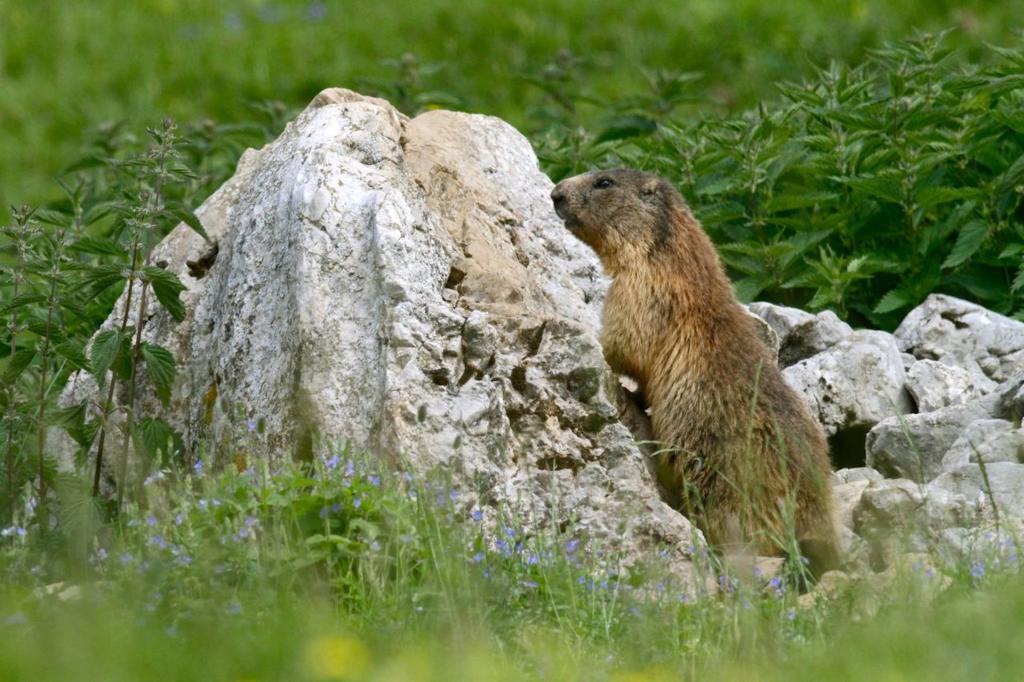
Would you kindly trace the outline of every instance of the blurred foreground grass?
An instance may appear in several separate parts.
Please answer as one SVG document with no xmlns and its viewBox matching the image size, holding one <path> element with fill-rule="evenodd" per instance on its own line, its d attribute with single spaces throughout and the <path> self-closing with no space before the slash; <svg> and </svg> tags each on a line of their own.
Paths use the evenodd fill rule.
<svg viewBox="0 0 1024 682">
<path fill-rule="evenodd" d="M 148 509 L 131 508 L 113 527 L 99 528 L 87 494 L 69 480 L 62 488 L 63 531 L 42 541 L 12 525 L 0 541 L 0 680 L 608 680 L 626 682 L 673 680 L 1010 680 L 1024 664 L 1024 651 L 1015 637 L 1024 621 L 1024 588 L 1013 543 L 964 567 L 947 561 L 934 571 L 923 558 L 880 589 L 859 582 L 814 601 L 798 594 L 788 576 L 731 578 L 698 545 L 691 550 L 699 584 L 716 583 L 718 590 L 686 589 L 665 571 L 669 564 L 631 565 L 580 529 L 529 531 L 491 507 L 477 507 L 470 492 L 450 489 L 442 480 L 383 475 L 341 453 L 317 461 L 313 467 L 201 477 L 168 470 L 150 477 L 145 487 Z"/>
<path fill-rule="evenodd" d="M 338 85 L 384 94 L 405 110 L 441 105 L 499 115 L 528 131 L 538 126 L 548 96 L 535 83 L 558 80 L 557 88 L 586 91 L 591 104 L 579 112 L 582 122 L 599 119 L 609 103 L 646 89 L 641 68 L 701 72 L 693 93 L 697 107 L 716 109 L 746 108 L 773 94 L 777 81 L 797 79 L 833 58 L 858 63 L 867 49 L 921 30 L 956 29 L 951 44 L 965 47 L 964 58 L 977 56 L 985 40 L 1005 44 L 1020 27 L 1024 3 L 1019 0 L 958 2 L 947 0 L 831 0 L 825 3 L 699 0 L 693 2 L 542 0 L 496 3 L 485 0 L 380 3 L 291 0 L 159 0 L 67 2 L 56 0 L 0 0 L 0 215 L 6 215 L 8 203 L 36 204 L 52 197 L 51 179 L 74 159 L 88 129 L 109 121 L 155 122 L 168 115 L 185 122 L 208 116 L 222 122 L 251 121 L 253 103 L 271 99 L 300 107 L 323 87 Z"/>
</svg>

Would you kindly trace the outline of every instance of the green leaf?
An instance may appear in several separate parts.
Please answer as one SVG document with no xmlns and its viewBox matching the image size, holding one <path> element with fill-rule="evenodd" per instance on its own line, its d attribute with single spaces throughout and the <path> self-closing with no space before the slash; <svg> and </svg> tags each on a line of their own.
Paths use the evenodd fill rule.
<svg viewBox="0 0 1024 682">
<path fill-rule="evenodd" d="M 157 299 L 176 321 L 184 320 L 185 310 L 184 306 L 179 297 L 180 293 L 186 288 L 174 274 L 166 270 L 151 266 L 142 269 L 145 280 L 149 282 Z"/>
<path fill-rule="evenodd" d="M 943 269 L 953 268 L 967 261 L 983 244 L 988 234 L 988 226 L 986 222 L 978 218 L 965 224 L 961 229 L 957 241 L 952 250 L 942 265 Z"/>
<path fill-rule="evenodd" d="M 815 206 L 822 204 L 828 204 L 834 201 L 839 197 L 835 192 L 819 191 L 812 191 L 798 194 L 779 194 L 774 196 L 767 204 L 767 209 L 769 213 L 774 213 Z"/>
<path fill-rule="evenodd" d="M 887 171 L 876 176 L 866 177 L 837 178 L 839 182 L 844 182 L 856 191 L 895 204 L 900 204 L 903 198 L 900 188 L 899 178 L 895 172 Z"/>
<path fill-rule="evenodd" d="M 25 293 L 13 297 L 6 302 L 0 305 L 0 315 L 4 315 L 33 304 L 44 302 L 47 300 L 45 295 L 33 293 Z"/>
<path fill-rule="evenodd" d="M 173 355 L 166 349 L 158 345 L 144 342 L 140 348 L 141 355 L 146 364 L 146 371 L 155 388 L 158 397 L 165 407 L 168 405 L 176 372 L 176 365 Z"/>
<path fill-rule="evenodd" d="M 96 296 L 106 289 L 126 279 L 125 267 L 115 264 L 108 264 L 106 265 L 85 265 L 75 269 L 81 270 L 83 273 L 81 280 L 83 286 L 88 286 L 92 296 Z"/>
<path fill-rule="evenodd" d="M 72 439 L 82 448 L 87 450 L 91 447 L 99 428 L 99 420 L 83 420 L 80 424 L 69 427 L 65 427 L 65 430 Z"/>
<path fill-rule="evenodd" d="M 91 225 L 101 219 L 117 211 L 120 207 L 119 202 L 105 201 L 93 205 L 86 210 L 82 217 L 82 222 L 86 225 Z"/>
<path fill-rule="evenodd" d="M 763 291 L 767 283 L 762 278 L 750 277 L 745 277 L 735 282 L 733 286 L 734 292 L 737 298 L 744 303 L 752 301 Z"/>
<path fill-rule="evenodd" d="M 68 248 L 72 251 L 82 253 L 86 253 L 99 255 L 122 256 L 128 255 L 123 247 L 112 239 L 91 237 L 86 236 L 79 239 L 72 243 Z"/>
<path fill-rule="evenodd" d="M 3 382 L 6 384 L 11 384 L 17 379 L 32 362 L 37 353 L 35 345 L 17 349 L 8 359 L 3 376 Z"/>
<path fill-rule="evenodd" d="M 106 330 L 98 333 L 93 339 L 90 354 L 90 362 L 93 375 L 95 376 L 100 387 L 104 385 L 107 371 L 111 368 L 117 358 L 118 352 L 122 345 L 122 339 L 117 330 Z"/>
<path fill-rule="evenodd" d="M 1009 194 L 1014 191 L 1016 187 L 1024 182 L 1024 154 L 1021 154 L 1002 174 L 993 181 L 994 193 L 997 198 Z"/>
<path fill-rule="evenodd" d="M 1015 292 L 1019 291 L 1024 289 L 1024 262 L 1022 262 L 1011 285 L 1011 290 Z"/>
<path fill-rule="evenodd" d="M 653 133 L 657 128 L 657 123 L 648 117 L 639 115 L 626 115 L 614 118 L 605 123 L 604 130 L 596 137 L 596 143 L 618 140 Z"/>
<path fill-rule="evenodd" d="M 898 289 L 893 289 L 883 296 L 879 303 L 874 307 L 873 312 L 877 314 L 882 314 L 891 312 L 910 305 L 913 303 L 908 294 Z"/>
<path fill-rule="evenodd" d="M 77 160 L 64 168 L 62 174 L 71 174 L 83 170 L 105 166 L 111 166 L 115 164 L 114 160 L 96 155 L 88 155 Z"/>
<path fill-rule="evenodd" d="M 76 369 L 83 369 L 88 371 L 90 367 L 88 359 L 79 344 L 69 341 L 53 346 L 56 353 L 67 360 Z"/>
<path fill-rule="evenodd" d="M 199 220 L 192 211 L 181 209 L 172 209 L 170 212 L 173 217 L 184 223 L 203 238 L 205 241 L 210 242 L 210 238 Z"/>
<path fill-rule="evenodd" d="M 999 260 L 1012 259 L 1024 254 L 1024 244 L 1011 244 L 1003 249 L 998 256 Z"/>
<path fill-rule="evenodd" d="M 174 460 L 179 460 L 184 450 L 183 441 L 180 435 L 173 428 L 163 421 L 155 418 L 143 417 L 136 424 L 133 429 L 133 442 L 136 453 L 146 461 L 152 462 L 157 466 L 163 466 Z"/>
<path fill-rule="evenodd" d="M 933 187 L 926 187 L 917 192 L 915 198 L 918 204 L 924 207 L 932 207 L 944 203 L 966 199 L 977 199 L 982 197 L 982 190 L 975 188 Z"/>
<path fill-rule="evenodd" d="M 47 421 L 50 425 L 57 426 L 66 430 L 80 429 L 85 420 L 86 406 L 84 401 L 70 406 L 54 409 L 49 412 Z"/>
<path fill-rule="evenodd" d="M 61 227 L 66 226 L 70 223 L 70 217 L 66 214 L 55 210 L 42 208 L 37 210 L 33 214 L 33 218 L 38 221 L 43 223 Z"/>
</svg>

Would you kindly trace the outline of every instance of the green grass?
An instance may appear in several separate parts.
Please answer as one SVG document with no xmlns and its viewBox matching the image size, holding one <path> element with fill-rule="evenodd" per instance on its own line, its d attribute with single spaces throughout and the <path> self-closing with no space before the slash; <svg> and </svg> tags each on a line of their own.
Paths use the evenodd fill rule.
<svg viewBox="0 0 1024 682">
<path fill-rule="evenodd" d="M 66 2 L 0 0 L 0 216 L 9 204 L 38 203 L 53 196 L 51 178 L 75 158 L 86 131 L 104 122 L 123 120 L 151 125 L 168 114 L 182 121 L 209 117 L 226 123 L 252 120 L 251 103 L 273 98 L 297 108 L 326 86 L 341 85 L 388 95 L 406 109 L 443 105 L 500 115 L 529 131 L 541 125 L 548 99 L 531 81 L 552 76 L 559 51 L 568 50 L 580 58 L 566 89 L 584 89 L 594 100 L 579 113 L 584 124 L 599 120 L 608 103 L 645 90 L 642 68 L 704 73 L 692 92 L 699 108 L 746 108 L 773 94 L 777 81 L 798 78 L 833 58 L 859 63 L 866 49 L 925 30 L 956 28 L 955 43 L 967 47 L 966 58 L 980 55 L 983 41 L 1006 43 L 1019 28 L 1024 4 L 1020 0 L 960 2 L 925 0 L 839 0 L 822 3 L 700 0 L 684 3 L 643 0 L 632 2 L 560 0 L 496 3 L 486 0 L 376 3 L 161 0 Z M 398 65 L 405 54 L 415 56 L 417 67 Z"/>
<path fill-rule="evenodd" d="M 628 567 L 615 552 L 575 529 L 528 534 L 512 519 L 491 508 L 477 516 L 472 490 L 453 494 L 443 478 L 378 477 L 366 459 L 348 464 L 344 451 L 309 468 L 290 467 L 275 474 L 257 471 L 199 477 L 168 471 L 146 483 L 147 510 L 133 505 L 113 526 L 102 527 L 85 491 L 69 478 L 61 487 L 64 532 L 45 538 L 11 536 L 0 543 L 0 680 L 102 680 L 543 679 L 632 680 L 1009 679 L 1024 661 L 1013 634 L 1024 619 L 1024 589 L 1012 548 L 984 558 L 985 576 L 973 576 L 963 565 L 944 568 L 951 586 L 934 601 L 941 575 L 912 566 L 879 591 L 860 584 L 805 606 L 791 583 L 721 578 L 719 565 L 697 547 L 693 555 L 701 577 L 727 587 L 718 594 L 681 591 L 659 559 Z M 883 605 L 877 615 L 864 605 L 873 600 Z"/>
</svg>

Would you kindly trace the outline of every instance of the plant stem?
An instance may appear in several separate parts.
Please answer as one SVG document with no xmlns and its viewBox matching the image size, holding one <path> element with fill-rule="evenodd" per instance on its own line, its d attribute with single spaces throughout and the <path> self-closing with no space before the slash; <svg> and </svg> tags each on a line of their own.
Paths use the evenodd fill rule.
<svg viewBox="0 0 1024 682">
<path fill-rule="evenodd" d="M 5 459 L 8 488 L 8 520 L 13 522 L 15 511 L 15 473 L 14 468 L 13 445 L 15 434 L 15 413 L 14 409 L 15 395 L 12 384 L 8 389 L 7 413 L 8 421 L 8 435 L 6 445 Z M 11 311 L 11 322 L 10 357 L 14 358 L 17 348 L 16 342 L 17 330 L 17 311 Z M 19 280 L 15 277 L 13 285 L 13 297 L 17 298 Z"/>
<path fill-rule="evenodd" d="M 118 484 L 117 509 L 120 510 L 123 501 L 124 491 L 127 481 L 127 471 L 128 449 L 134 411 L 134 407 L 136 387 L 136 376 L 141 354 L 141 340 L 147 305 L 148 286 L 143 282 L 138 312 L 132 356 L 132 369 L 130 375 L 128 396 L 126 408 L 125 425 L 120 470 L 120 480 Z M 150 257 L 148 253 L 145 263 L 149 265 Z"/>
<path fill-rule="evenodd" d="M 101 471 L 109 417 L 113 409 L 113 398 L 116 382 L 116 375 L 112 370 L 106 399 L 104 404 L 98 444 L 93 484 L 93 497 L 98 496 Z M 132 247 L 132 260 L 124 311 L 119 329 L 119 333 L 123 334 L 127 326 L 130 313 L 135 277 L 135 273 L 137 269 L 139 241 L 136 235 Z"/>
<path fill-rule="evenodd" d="M 138 312 L 131 361 L 131 367 L 125 419 L 125 427 L 123 436 L 116 509 L 120 511 L 123 501 L 125 488 L 127 484 L 127 472 L 129 444 L 133 427 L 137 373 L 141 357 L 141 344 L 148 299 L 148 283 L 143 280 Z M 166 139 L 161 139 L 157 166 L 157 176 L 153 191 L 146 201 L 145 213 L 147 221 L 140 226 L 143 230 L 154 229 L 147 219 L 157 214 L 161 207 L 162 199 L 162 189 L 165 171 L 165 165 L 169 146 Z M 144 244 L 145 251 L 144 268 L 151 266 L 153 244 Z M 128 314 L 126 306 L 126 319 Z"/>
<path fill-rule="evenodd" d="M 48 520 L 46 500 L 45 453 L 47 436 L 45 417 L 48 397 L 47 380 L 50 367 L 50 351 L 54 312 L 57 307 L 59 274 L 60 261 L 63 257 L 66 234 L 62 229 L 54 258 L 47 304 L 47 316 L 41 361 L 38 415 L 37 416 L 37 447 L 39 486 L 38 518 L 41 532 L 45 533 L 48 528 Z"/>
</svg>

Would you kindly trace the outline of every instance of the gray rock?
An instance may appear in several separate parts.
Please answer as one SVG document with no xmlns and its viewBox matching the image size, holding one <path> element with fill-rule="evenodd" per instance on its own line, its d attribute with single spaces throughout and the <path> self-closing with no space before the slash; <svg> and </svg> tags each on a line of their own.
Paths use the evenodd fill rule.
<svg viewBox="0 0 1024 682">
<path fill-rule="evenodd" d="M 938 361 L 925 359 L 913 363 L 907 372 L 907 390 L 916 402 L 919 412 L 928 412 L 952 405 L 962 404 L 981 397 L 995 388 L 997 384 L 986 377 L 980 376 L 962 368 L 942 363 Z"/>
<path fill-rule="evenodd" d="M 976 420 L 967 426 L 943 457 L 942 466 L 944 470 L 949 471 L 980 459 L 986 463 L 999 462 L 1024 462 L 1024 430 L 1009 421 L 996 419 Z"/>
<path fill-rule="evenodd" d="M 884 478 L 879 472 L 869 467 L 854 467 L 836 470 L 833 474 L 833 484 L 837 485 L 862 481 L 880 481 Z"/>
<path fill-rule="evenodd" d="M 1016 571 L 1019 564 L 1019 550 L 1022 527 L 1018 518 L 997 525 L 993 523 L 986 523 L 974 528 L 949 528 L 942 531 L 939 536 L 935 554 L 946 564 L 955 567 L 967 564 L 973 568 L 978 567 L 984 572 L 1008 568 Z"/>
<path fill-rule="evenodd" d="M 848 428 L 868 428 L 893 415 L 905 414 L 912 411 L 912 402 L 905 390 L 906 377 L 899 351 L 891 335 L 877 331 L 857 331 L 830 348 L 783 370 L 783 375 L 788 384 L 802 394 L 829 436 Z"/>
<path fill-rule="evenodd" d="M 945 489 L 934 489 L 906 479 L 887 479 L 871 483 L 863 492 L 853 512 L 854 527 L 857 534 L 869 543 L 877 559 L 888 565 L 893 556 L 909 551 L 917 552 L 926 551 L 934 544 L 938 534 L 945 528 L 969 525 L 974 521 L 974 509 L 970 501 L 962 495 Z"/>
<path fill-rule="evenodd" d="M 964 525 L 965 519 L 971 518 L 970 500 L 956 491 L 926 486 L 907 479 L 887 479 L 880 481 L 871 482 L 862 493 L 853 513 L 855 530 L 860 534 L 870 534 L 874 529 L 895 528 L 909 524 L 916 524 L 931 530 Z"/>
<path fill-rule="evenodd" d="M 635 558 L 657 547 L 677 552 L 701 542 L 699 531 L 660 499 L 644 454 L 620 419 L 623 392 L 605 362 L 598 339 L 600 308 L 606 284 L 595 255 L 567 232 L 551 207 L 549 182 L 524 136 L 497 118 L 434 110 L 410 120 L 384 101 L 337 89 L 323 91 L 271 145 L 244 153 L 235 175 L 196 211 L 219 251 L 207 274 L 195 279 L 185 264 L 211 252 L 211 247 L 182 224 L 153 253 L 184 282 L 185 321 L 178 323 L 154 308 L 143 339 L 168 347 L 181 362 L 169 411 L 162 410 L 148 384 L 140 387 L 139 413 L 160 415 L 179 431 L 190 449 L 226 453 L 244 434 L 246 449 L 275 463 L 297 456 L 321 456 L 328 443 L 343 443 L 422 473 L 443 467 L 467 504 L 489 505 L 516 519 L 528 530 L 573 523 L 578 532 Z M 98 403 L 95 381 L 80 373 L 69 382 L 63 401 Z M 237 406 L 266 425 L 259 433 L 246 434 Z M 123 298 L 103 328 L 109 329 L 122 314 Z M 108 492 L 116 477 L 108 470 L 105 483 Z M 324 445 L 310 448 L 314 432 Z M 147 473 L 132 470 L 130 481 Z"/>
<path fill-rule="evenodd" d="M 993 514 L 992 502 L 1001 516 L 1024 519 L 1024 464 L 1009 462 L 994 462 L 984 465 L 984 472 L 981 464 L 967 464 L 943 474 L 930 483 L 928 487 L 929 491 L 943 491 L 962 496 L 972 503 L 982 515 L 990 518 Z M 974 524 L 956 524 L 968 527 Z"/>
<path fill-rule="evenodd" d="M 998 413 L 1001 418 L 1020 424 L 1024 421 L 1024 369 L 996 388 L 994 392 L 998 397 Z"/>
<path fill-rule="evenodd" d="M 973 373 L 982 375 L 998 382 L 1005 381 L 1024 364 L 1024 323 L 995 313 L 975 304 L 942 294 L 933 294 L 907 315 L 894 334 L 901 348 L 920 359 L 931 359 L 963 368 Z"/>
<path fill-rule="evenodd" d="M 779 340 L 779 363 L 781 367 L 786 367 L 829 348 L 853 333 L 851 327 L 839 319 L 832 310 L 814 314 L 797 309 L 764 302 L 753 302 L 748 307 L 751 312 L 765 321 L 775 332 Z"/>
<path fill-rule="evenodd" d="M 836 516 L 841 524 L 850 530 L 854 530 L 854 510 L 859 504 L 864 491 L 871 485 L 872 481 L 863 479 L 837 485 L 832 487 Z"/>
<path fill-rule="evenodd" d="M 898 416 L 883 420 L 869 432 L 866 442 L 866 464 L 886 476 L 893 478 L 906 478 L 921 482 L 929 481 L 943 472 L 943 457 L 967 426 L 972 422 L 990 417 L 994 408 L 994 399 L 982 399 L 963 405 L 955 405 L 931 412 Z"/>
<path fill-rule="evenodd" d="M 744 308 L 755 322 L 757 334 L 773 353 L 774 357 L 779 358 L 780 350 L 780 339 L 775 329 L 764 319 L 760 316 L 752 312 L 749 307 Z"/>
</svg>

